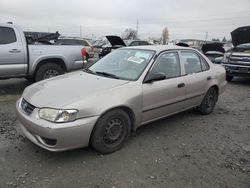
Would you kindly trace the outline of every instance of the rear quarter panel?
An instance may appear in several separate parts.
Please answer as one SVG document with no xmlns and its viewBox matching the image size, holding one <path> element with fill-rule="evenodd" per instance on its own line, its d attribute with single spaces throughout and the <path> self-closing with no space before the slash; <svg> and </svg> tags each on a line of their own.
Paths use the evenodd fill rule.
<svg viewBox="0 0 250 188">
<path fill-rule="evenodd" d="M 54 58 L 58 58 L 62 60 L 65 64 L 66 68 L 68 72 L 72 70 L 74 70 L 82 68 L 82 60 L 81 51 L 82 47 L 80 46 L 70 46 L 50 45 L 29 45 L 30 61 L 30 66 L 29 73 L 30 75 L 34 74 L 36 68 L 39 62 L 43 61 L 44 60 Z"/>
</svg>

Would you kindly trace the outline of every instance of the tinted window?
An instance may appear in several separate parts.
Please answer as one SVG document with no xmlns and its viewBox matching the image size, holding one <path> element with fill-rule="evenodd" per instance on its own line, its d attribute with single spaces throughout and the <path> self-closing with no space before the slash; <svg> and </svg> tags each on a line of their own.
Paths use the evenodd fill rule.
<svg viewBox="0 0 250 188">
<path fill-rule="evenodd" d="M 59 44 L 64 45 L 79 45 L 77 41 L 78 40 L 68 39 L 64 39 L 60 40 Z"/>
<path fill-rule="evenodd" d="M 164 73 L 166 76 L 166 78 L 172 78 L 177 77 L 181 75 L 181 71 L 180 64 L 178 57 L 178 54 L 174 52 L 168 52 L 170 53 L 166 53 L 162 55 L 161 55 L 154 66 L 151 71 L 152 74 L 157 73 Z"/>
<path fill-rule="evenodd" d="M 139 42 L 137 41 L 133 41 L 135 42 L 131 42 L 129 46 L 139 46 Z"/>
<path fill-rule="evenodd" d="M 12 28 L 4 27 L 0 27 L 0 44 L 9 44 L 15 42 L 16 42 L 16 36 L 14 30 Z"/>
<path fill-rule="evenodd" d="M 189 74 L 201 72 L 201 71 L 208 70 L 209 68 L 208 64 L 197 54 L 193 52 L 181 52 L 181 58 L 183 63 L 184 63 L 186 74 Z"/>
<path fill-rule="evenodd" d="M 149 45 L 149 43 L 145 41 L 140 41 L 140 45 Z"/>
<path fill-rule="evenodd" d="M 88 42 L 84 40 L 82 40 L 82 44 L 85 46 L 89 46 Z"/>
</svg>

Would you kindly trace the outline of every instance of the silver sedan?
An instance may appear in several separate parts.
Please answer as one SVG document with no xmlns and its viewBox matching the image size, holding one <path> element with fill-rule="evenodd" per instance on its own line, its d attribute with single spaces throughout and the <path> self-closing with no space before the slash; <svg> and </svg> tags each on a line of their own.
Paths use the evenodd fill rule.
<svg viewBox="0 0 250 188">
<path fill-rule="evenodd" d="M 118 49 L 103 58 L 89 68 L 84 70 L 60 76 L 47 80 L 36 83 L 26 88 L 20 100 L 18 100 L 16 105 L 17 113 L 21 128 L 26 137 L 34 143 L 41 147 L 51 151 L 59 151 L 82 147 L 90 145 L 97 151 L 101 153 L 111 153 L 121 148 L 129 137 L 130 133 L 135 130 L 140 126 L 191 108 L 198 110 L 202 115 L 210 114 L 213 110 L 219 96 L 224 90 L 226 85 L 225 76 L 225 70 L 222 66 L 213 64 L 203 55 L 198 51 L 191 48 L 172 46 L 143 46 L 139 47 L 131 47 Z"/>
</svg>

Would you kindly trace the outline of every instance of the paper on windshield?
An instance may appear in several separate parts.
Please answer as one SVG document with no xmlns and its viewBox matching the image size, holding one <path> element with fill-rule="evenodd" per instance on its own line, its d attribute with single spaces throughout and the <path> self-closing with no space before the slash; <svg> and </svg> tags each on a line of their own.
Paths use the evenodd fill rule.
<svg viewBox="0 0 250 188">
<path fill-rule="evenodd" d="M 138 57 L 132 56 L 128 58 L 128 61 L 133 62 L 139 64 L 140 64 L 145 60 Z"/>
</svg>

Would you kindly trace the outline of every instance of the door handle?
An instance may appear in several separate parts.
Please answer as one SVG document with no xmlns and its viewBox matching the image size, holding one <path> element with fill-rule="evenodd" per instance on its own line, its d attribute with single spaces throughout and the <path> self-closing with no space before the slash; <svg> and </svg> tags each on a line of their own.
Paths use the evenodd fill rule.
<svg viewBox="0 0 250 188">
<path fill-rule="evenodd" d="M 20 53 L 22 51 L 17 49 L 13 49 L 8 51 L 11 53 Z"/>
<path fill-rule="evenodd" d="M 176 86 L 179 88 L 185 87 L 185 83 L 181 83 Z"/>
<path fill-rule="evenodd" d="M 213 77 L 209 76 L 208 75 L 207 80 L 211 80 L 212 78 Z"/>
</svg>

